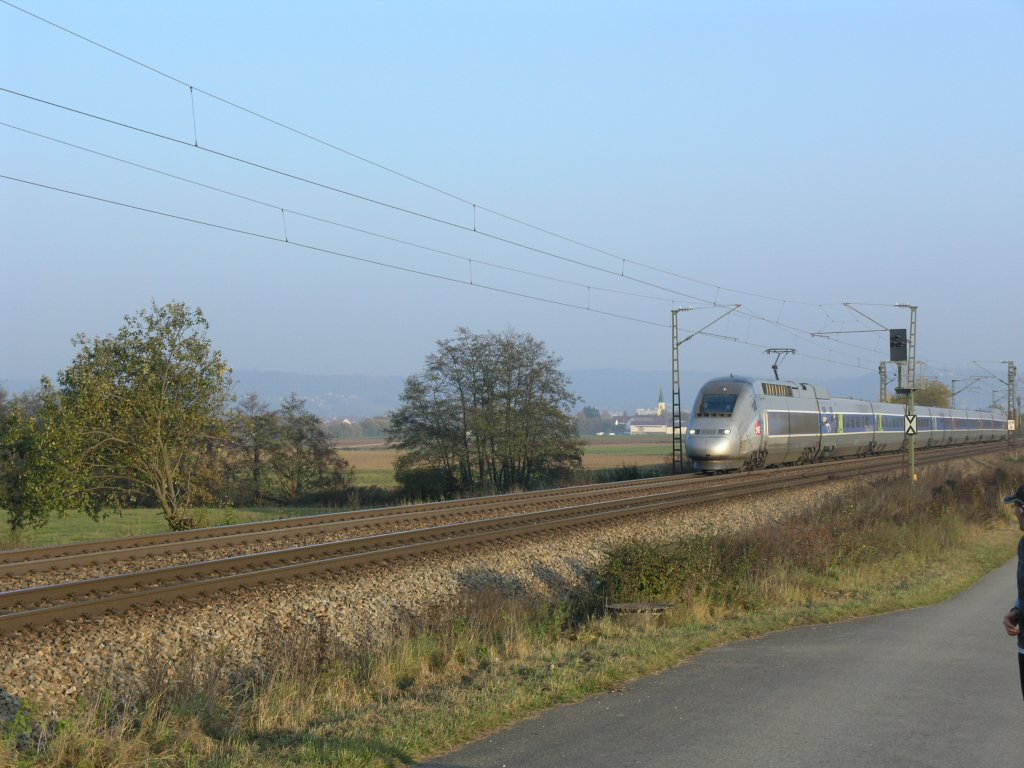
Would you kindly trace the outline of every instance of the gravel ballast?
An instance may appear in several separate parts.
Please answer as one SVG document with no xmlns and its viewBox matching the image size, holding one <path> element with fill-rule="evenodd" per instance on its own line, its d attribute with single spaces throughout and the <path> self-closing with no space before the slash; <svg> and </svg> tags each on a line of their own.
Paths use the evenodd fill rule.
<svg viewBox="0 0 1024 768">
<path fill-rule="evenodd" d="M 292 581 L 246 588 L 205 598 L 130 610 L 118 615 L 87 617 L 0 637 L 0 657 L 5 661 L 0 687 L 0 719 L 11 717 L 23 697 L 45 708 L 34 717 L 64 713 L 83 695 L 103 689 L 122 691 L 143 689 L 157 677 L 170 678 L 205 667 L 228 672 L 254 667 L 282 652 L 281 643 L 290 637 L 329 637 L 333 645 L 358 651 L 381 643 L 424 616 L 467 600 L 483 589 L 496 589 L 532 599 L 556 600 L 584 590 L 608 547 L 635 538 L 659 540 L 687 534 L 712 533 L 762 526 L 817 506 L 828 495 L 854 492 L 860 481 L 842 481 L 820 486 L 685 507 L 674 512 L 651 514 L 529 538 L 523 538 L 363 568 L 356 572 L 301 577 Z"/>
</svg>

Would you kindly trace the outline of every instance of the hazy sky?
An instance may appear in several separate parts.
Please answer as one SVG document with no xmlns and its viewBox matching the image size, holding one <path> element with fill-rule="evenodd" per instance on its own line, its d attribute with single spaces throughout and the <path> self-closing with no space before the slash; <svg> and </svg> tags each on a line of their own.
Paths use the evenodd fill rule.
<svg viewBox="0 0 1024 768">
<path fill-rule="evenodd" d="M 0 174 L 75 194 L 0 178 L 0 380 L 51 375 L 71 361 L 73 334 L 105 335 L 149 302 L 183 301 L 207 312 L 213 341 L 233 367 L 313 373 L 411 374 L 460 324 L 479 332 L 512 328 L 542 338 L 567 368 L 670 369 L 672 308 L 694 307 L 679 316 L 682 337 L 709 325 L 736 303 L 741 307 L 680 347 L 683 369 L 771 375 L 769 348 L 796 348 L 782 364 L 783 376 L 810 380 L 871 374 L 888 355 L 887 335 L 866 330 L 910 325 L 905 303 L 918 305 L 918 358 L 948 376 L 983 372 L 973 361 L 1004 377 L 1008 358 L 1024 369 L 1024 305 L 1021 276 L 1024 197 L 1024 2 L 1017 0 L 670 2 L 290 2 L 0 0 Z"/>
</svg>

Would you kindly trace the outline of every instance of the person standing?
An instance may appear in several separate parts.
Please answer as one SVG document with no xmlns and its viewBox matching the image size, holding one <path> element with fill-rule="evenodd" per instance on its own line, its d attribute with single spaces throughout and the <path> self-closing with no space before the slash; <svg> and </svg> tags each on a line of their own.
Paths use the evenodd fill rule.
<svg viewBox="0 0 1024 768">
<path fill-rule="evenodd" d="M 1018 543 L 1017 582 L 1017 598 L 1013 608 L 1003 617 L 1003 625 L 1008 635 L 1016 637 L 1020 671 L 1022 695 L 1024 695 L 1024 633 L 1022 633 L 1022 612 L 1024 604 L 1024 535 Z M 1003 503 L 1012 503 L 1020 529 L 1024 532 L 1024 485 L 1020 485 L 1014 494 L 1005 498 Z"/>
</svg>

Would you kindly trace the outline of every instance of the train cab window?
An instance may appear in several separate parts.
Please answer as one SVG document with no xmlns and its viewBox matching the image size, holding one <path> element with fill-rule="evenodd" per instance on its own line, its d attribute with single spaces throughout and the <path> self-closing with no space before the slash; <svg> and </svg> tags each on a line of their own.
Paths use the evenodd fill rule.
<svg viewBox="0 0 1024 768">
<path fill-rule="evenodd" d="M 738 396 L 735 394 L 707 393 L 702 398 L 696 414 L 699 417 L 724 417 L 732 415 Z"/>
</svg>

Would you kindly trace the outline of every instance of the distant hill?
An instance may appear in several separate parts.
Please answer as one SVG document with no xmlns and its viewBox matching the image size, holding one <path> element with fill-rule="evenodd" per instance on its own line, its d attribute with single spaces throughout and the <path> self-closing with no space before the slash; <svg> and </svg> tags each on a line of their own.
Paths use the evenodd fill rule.
<svg viewBox="0 0 1024 768">
<path fill-rule="evenodd" d="M 322 375 L 235 369 L 233 373 L 236 393 L 240 395 L 255 391 L 272 408 L 277 408 L 292 391 L 306 400 L 306 408 L 323 419 L 341 418 L 358 419 L 385 415 L 399 407 L 404 376 Z M 656 405 L 659 391 L 663 392 L 667 403 L 671 398 L 671 377 L 665 371 L 586 370 L 565 372 L 572 382 L 570 389 L 582 398 L 581 409 L 585 404 L 603 410 L 631 412 L 638 408 L 651 408 Z M 688 399 L 691 403 L 699 384 L 694 383 Z"/>
<path fill-rule="evenodd" d="M 255 392 L 272 408 L 277 408 L 286 397 L 293 392 L 306 400 L 306 407 L 322 419 L 345 418 L 355 420 L 385 415 L 399 407 L 405 377 L 350 374 L 328 375 L 237 369 L 233 373 L 236 394 Z M 671 408 L 671 373 L 667 370 L 582 369 L 565 371 L 571 382 L 570 389 L 581 398 L 580 408 L 590 406 L 602 411 L 634 413 L 637 408 L 655 408 L 659 392 Z M 811 381 L 826 387 L 832 395 L 876 399 L 878 394 L 878 378 L 870 373 L 856 378 Z M 683 371 L 681 403 L 683 411 L 689 411 L 701 385 L 722 373 Z M 37 381 L 7 379 L 0 382 L 12 394 L 39 386 Z"/>
<path fill-rule="evenodd" d="M 303 374 L 252 370 L 234 370 L 236 393 L 255 392 L 274 409 L 293 391 L 306 400 L 306 408 L 323 419 L 346 418 L 354 420 L 385 415 L 399 407 L 404 376 L 338 375 Z M 666 370 L 651 371 L 612 369 L 584 369 L 565 371 L 571 382 L 570 389 L 581 398 L 580 408 L 590 406 L 602 411 L 634 413 L 637 408 L 655 408 L 660 393 L 671 408 L 671 373 Z M 878 377 L 867 375 L 859 378 L 827 380 L 810 382 L 825 386 L 833 395 L 873 399 L 877 397 Z M 681 409 L 689 412 L 699 388 L 708 380 L 722 374 L 705 372 L 684 372 L 682 379 Z"/>
<path fill-rule="evenodd" d="M 659 393 L 665 398 L 665 402 L 671 404 L 672 383 L 670 370 L 648 371 L 613 369 L 586 369 L 565 372 L 571 381 L 570 387 L 582 400 L 580 407 L 589 406 L 604 411 L 633 413 L 637 408 L 653 408 L 657 405 Z M 699 385 L 695 383 L 684 409 L 688 410 Z M 684 384 L 683 393 L 689 391 Z"/>
<path fill-rule="evenodd" d="M 232 372 L 236 393 L 240 395 L 254 392 L 274 410 L 293 392 L 305 400 L 307 410 L 323 419 L 344 418 L 355 420 L 385 415 L 399 406 L 399 397 L 404 385 L 404 378 L 399 376 L 378 376 L 355 374 L 326 375 L 237 369 Z"/>
<path fill-rule="evenodd" d="M 591 406 L 601 411 L 626 411 L 631 413 L 638 408 L 653 408 L 660 392 L 671 409 L 672 387 L 670 370 L 652 371 L 598 369 L 589 370 L 566 371 L 572 382 L 572 388 L 583 400 L 585 405 Z M 834 396 L 875 400 L 878 395 L 878 376 L 868 375 L 846 379 L 813 380 L 807 383 L 823 386 Z M 701 386 L 711 379 L 722 376 L 722 372 L 682 371 L 681 376 L 681 406 L 683 411 L 689 411 Z M 759 373 L 754 375 L 770 379 L 772 374 Z M 737 371 L 736 375 L 749 375 Z"/>
</svg>

